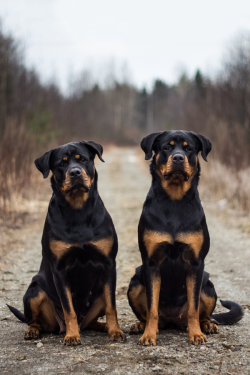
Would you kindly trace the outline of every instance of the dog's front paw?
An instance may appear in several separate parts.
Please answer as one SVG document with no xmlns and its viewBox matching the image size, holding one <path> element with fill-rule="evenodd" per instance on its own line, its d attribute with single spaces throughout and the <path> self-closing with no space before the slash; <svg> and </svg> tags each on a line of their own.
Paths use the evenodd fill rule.
<svg viewBox="0 0 250 375">
<path fill-rule="evenodd" d="M 72 346 L 81 345 L 82 343 L 81 338 L 80 340 L 80 336 L 79 334 L 77 335 L 67 335 L 67 333 L 63 341 L 63 344 L 67 346 Z"/>
<path fill-rule="evenodd" d="M 207 340 L 206 341 L 206 336 L 201 332 L 194 333 L 190 332 L 189 335 L 189 344 L 197 345 L 204 344 Z"/>
<path fill-rule="evenodd" d="M 136 323 L 131 325 L 130 329 L 129 334 L 132 334 L 143 333 L 145 328 L 145 323 L 143 322 L 138 322 Z"/>
<path fill-rule="evenodd" d="M 126 339 L 126 337 L 122 330 L 118 329 L 114 330 L 110 330 L 109 333 L 109 337 L 111 341 L 125 341 Z"/>
<path fill-rule="evenodd" d="M 138 344 L 143 345 L 156 345 L 156 332 L 155 334 L 151 333 L 148 333 L 144 332 L 143 336 L 139 339 Z"/>
<path fill-rule="evenodd" d="M 209 321 L 204 321 L 206 322 L 202 322 L 200 323 L 201 329 L 201 330 L 207 334 L 219 333 L 219 328 L 216 324 Z"/>
<path fill-rule="evenodd" d="M 25 333 L 24 338 L 26 340 L 38 339 L 40 334 L 39 328 L 38 330 L 36 327 L 29 326 L 31 327 L 28 327 L 28 329 Z"/>
</svg>

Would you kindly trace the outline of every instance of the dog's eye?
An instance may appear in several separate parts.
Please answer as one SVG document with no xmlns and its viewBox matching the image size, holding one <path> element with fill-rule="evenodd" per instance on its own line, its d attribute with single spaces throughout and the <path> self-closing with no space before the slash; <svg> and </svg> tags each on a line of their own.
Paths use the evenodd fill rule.
<svg viewBox="0 0 250 375">
<path fill-rule="evenodd" d="M 169 151 L 173 148 L 169 145 L 168 145 L 164 147 L 165 152 L 166 151 Z"/>
<path fill-rule="evenodd" d="M 82 157 L 81 160 L 81 162 L 85 162 L 86 160 L 86 159 Z"/>
<path fill-rule="evenodd" d="M 192 151 L 192 150 L 188 145 L 186 148 L 187 151 Z"/>
<path fill-rule="evenodd" d="M 60 167 L 64 167 L 65 165 L 64 161 L 63 163 L 62 161 L 59 166 Z"/>
</svg>

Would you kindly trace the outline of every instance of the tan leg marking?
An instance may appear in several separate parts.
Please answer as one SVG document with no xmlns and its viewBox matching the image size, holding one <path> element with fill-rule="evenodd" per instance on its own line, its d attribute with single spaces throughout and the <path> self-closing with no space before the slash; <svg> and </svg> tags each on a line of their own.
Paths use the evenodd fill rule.
<svg viewBox="0 0 250 375">
<path fill-rule="evenodd" d="M 219 332 L 219 328 L 216 324 L 211 322 L 210 318 L 215 306 L 215 298 L 211 297 L 210 297 L 204 293 L 201 293 L 200 302 L 200 322 L 201 330 L 206 333 L 209 334 L 217 333 Z"/>
<path fill-rule="evenodd" d="M 188 326 L 189 344 L 194 344 L 196 345 L 205 343 L 206 339 L 206 337 L 201 331 L 199 320 L 199 303 L 197 310 L 195 307 L 194 293 L 195 283 L 194 279 L 190 277 L 187 277 L 186 282 L 187 290 L 188 310 L 188 314 L 187 318 L 188 322 Z"/>
<path fill-rule="evenodd" d="M 80 341 L 79 327 L 78 325 L 76 313 L 75 313 L 72 300 L 72 296 L 70 290 L 66 287 L 66 291 L 70 308 L 70 312 L 67 312 L 62 305 L 64 315 L 66 326 L 66 333 L 65 337 L 63 341 L 63 344 L 67 346 L 72 346 L 80 344 L 82 344 L 81 339 Z"/>
<path fill-rule="evenodd" d="M 140 321 L 136 323 L 131 325 L 129 334 L 143 333 L 146 325 L 147 305 L 147 301 L 145 288 L 143 285 L 139 285 L 130 290 L 128 298 L 129 297 L 130 302 L 133 306 L 137 313 L 137 317 L 141 320 Z"/>
<path fill-rule="evenodd" d="M 105 307 L 106 321 L 107 323 L 109 336 L 111 341 L 121 341 L 126 339 L 125 335 L 124 334 L 120 328 L 118 323 L 117 316 L 116 306 L 113 306 L 111 300 L 111 296 L 110 289 L 107 283 L 106 285 L 105 283 L 104 288 Z"/>
<path fill-rule="evenodd" d="M 39 336 L 41 331 L 43 330 L 46 332 L 53 332 L 58 326 L 54 311 L 54 306 L 52 302 L 44 291 L 40 291 L 37 296 L 30 300 L 30 307 L 33 321 L 29 326 L 24 336 L 25 340 L 33 339 L 37 339 Z"/>
<path fill-rule="evenodd" d="M 145 345 L 156 345 L 156 337 L 158 330 L 158 323 L 159 315 L 158 317 L 159 297 L 160 292 L 161 280 L 158 278 L 154 278 L 152 284 L 152 303 L 151 307 L 149 311 L 147 311 L 146 325 L 144 333 L 140 339 L 139 338 L 139 343 Z"/>
<path fill-rule="evenodd" d="M 81 330 L 85 329 L 90 329 L 89 326 L 90 325 L 98 319 L 96 318 L 102 315 L 106 315 L 105 314 L 105 302 L 104 295 L 102 295 L 96 299 L 93 304 L 91 308 L 88 312 L 84 320 L 81 325 Z M 105 325 L 106 327 L 106 322 Z"/>
</svg>

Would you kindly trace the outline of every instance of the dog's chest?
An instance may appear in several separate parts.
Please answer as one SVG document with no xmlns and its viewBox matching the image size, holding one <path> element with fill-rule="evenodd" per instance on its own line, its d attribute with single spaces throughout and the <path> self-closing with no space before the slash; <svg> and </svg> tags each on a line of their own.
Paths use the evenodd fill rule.
<svg viewBox="0 0 250 375">
<path fill-rule="evenodd" d="M 146 230 L 143 235 L 143 242 L 147 252 L 148 256 L 154 258 L 159 263 L 161 263 L 167 258 L 174 260 L 181 258 L 185 263 L 189 258 L 198 257 L 204 241 L 203 231 L 199 230 L 187 232 L 181 232 L 173 234 L 166 232 L 158 232 L 151 230 Z"/>
</svg>

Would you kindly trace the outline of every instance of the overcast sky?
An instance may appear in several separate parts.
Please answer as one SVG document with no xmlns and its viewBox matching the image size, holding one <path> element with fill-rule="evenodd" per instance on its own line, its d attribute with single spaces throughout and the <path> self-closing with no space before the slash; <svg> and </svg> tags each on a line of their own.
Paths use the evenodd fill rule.
<svg viewBox="0 0 250 375">
<path fill-rule="evenodd" d="M 199 0 L 122 0 L 0 0 L 0 16 L 5 31 L 10 31 L 17 38 L 23 42 L 27 65 L 36 69 L 45 81 L 52 77 L 56 78 L 61 87 L 66 90 L 70 75 L 75 74 L 84 69 L 91 69 L 97 78 L 104 76 L 112 65 L 119 76 L 123 75 L 140 88 L 144 85 L 151 86 L 153 79 L 160 78 L 172 84 L 185 69 L 190 76 L 194 75 L 197 67 L 207 74 L 212 75 L 221 66 L 221 60 L 227 44 L 237 33 L 250 29 L 250 0 L 211 0 L 207 1 Z"/>
</svg>

